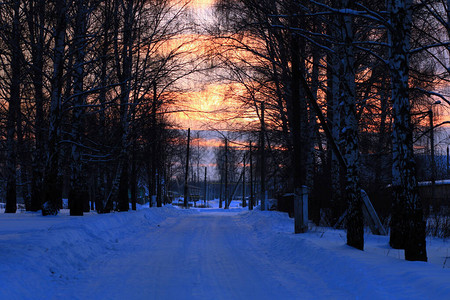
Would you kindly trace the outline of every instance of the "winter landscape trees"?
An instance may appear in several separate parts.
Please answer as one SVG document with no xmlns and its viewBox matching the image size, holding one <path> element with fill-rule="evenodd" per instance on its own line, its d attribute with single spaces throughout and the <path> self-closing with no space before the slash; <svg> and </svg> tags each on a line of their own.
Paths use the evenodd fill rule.
<svg viewBox="0 0 450 300">
<path fill-rule="evenodd" d="M 390 227 L 390 245 L 405 250 L 407 260 L 427 260 L 425 241 L 426 222 L 419 193 L 414 138 L 421 131 L 434 133 L 433 116 L 436 100 L 448 106 L 449 11 L 448 2 L 429 0 L 391 0 L 384 3 L 366 1 L 220 0 L 215 2 L 215 22 L 209 22 L 207 28 L 197 28 L 189 10 L 189 1 L 151 0 L 52 0 L 13 0 L 0 3 L 0 109 L 2 129 L 2 193 L 8 214 L 16 211 L 19 196 L 28 210 L 54 216 L 62 206 L 62 199 L 67 197 L 71 215 L 81 215 L 94 207 L 99 213 L 128 210 L 130 201 L 136 207 L 138 185 L 145 185 L 150 197 L 154 195 L 158 208 L 167 200 L 170 181 L 184 178 L 187 191 L 189 174 L 195 164 L 198 185 L 201 149 L 186 149 L 186 138 L 169 115 L 177 99 L 188 89 L 187 78 L 197 72 L 228 87 L 227 101 L 234 101 L 238 114 L 227 113 L 226 118 L 238 120 L 231 129 L 239 135 L 223 134 L 223 146 L 216 148 L 217 181 L 224 186 L 221 196 L 227 209 L 240 181 L 252 200 L 254 192 L 262 210 L 270 207 L 269 198 L 281 198 L 286 194 L 298 195 L 303 186 L 309 187 L 309 213 L 315 224 L 339 226 L 344 215 L 348 245 L 364 250 L 364 225 L 361 189 L 367 191 L 376 209 L 382 212 Z M 433 137 L 430 147 L 432 155 L 431 178 L 434 186 L 436 179 Z M 201 54 L 194 51 L 196 38 L 202 39 Z M 429 111 L 431 125 L 424 123 L 422 115 Z M 247 202 L 243 191 L 242 204 Z"/>
<path fill-rule="evenodd" d="M 448 8 L 447 4 L 430 1 L 389 1 L 385 4 L 360 1 L 310 1 L 306 2 L 286 1 L 223 1 L 218 2 L 218 19 L 222 27 L 216 38 L 228 41 L 228 52 L 219 46 L 217 52 L 223 62 L 224 69 L 229 69 L 229 79 L 242 85 L 245 92 L 239 96 L 244 103 L 258 111 L 258 102 L 264 102 L 269 115 L 277 115 L 276 121 L 267 121 L 268 131 L 278 132 L 283 139 L 277 141 L 291 154 L 284 159 L 285 177 L 290 184 L 280 189 L 273 185 L 273 195 L 286 189 L 293 191 L 300 185 L 312 186 L 310 205 L 315 222 L 330 222 L 332 226 L 341 214 L 346 210 L 347 244 L 363 250 L 363 225 L 360 188 L 368 189 L 374 200 L 381 196 L 376 194 L 382 189 L 392 193 L 391 227 L 391 246 L 406 249 L 407 260 L 426 260 L 425 239 L 425 221 L 418 193 L 414 157 L 412 120 L 415 115 L 412 109 L 422 110 L 439 96 L 449 103 L 442 88 L 448 78 L 448 65 L 442 55 L 448 51 L 443 14 Z M 375 159 L 378 163 L 373 174 L 361 167 L 360 154 L 366 162 Z M 331 128 L 333 136 L 327 140 L 319 126 Z M 322 111 L 316 111 L 309 95 L 320 105 Z M 315 116 L 322 113 L 328 117 L 325 123 Z M 376 177 L 376 186 L 362 179 Z M 320 183 L 332 187 L 325 194 Z M 371 139 L 371 145 L 357 143 Z M 387 175 L 388 165 L 392 165 L 392 173 Z M 303 76 L 308 84 L 299 85 Z M 390 75 L 390 81 L 380 71 Z M 330 146 L 334 143 L 338 145 L 337 150 Z"/>
<path fill-rule="evenodd" d="M 174 82 L 193 71 L 196 67 L 184 68 L 192 61 L 183 58 L 189 39 L 182 36 L 193 30 L 192 26 L 186 26 L 188 18 L 186 3 L 170 1 L 68 1 L 64 0 L 46 1 L 18 1 L 7 1 L 0 5 L 2 19 L 2 97 L 5 135 L 4 170 L 7 212 L 16 212 L 16 196 L 23 196 L 26 209 L 34 211 L 41 209 L 43 214 L 55 214 L 62 206 L 62 197 L 68 197 L 71 214 L 80 215 L 89 210 L 88 202 L 96 202 L 98 212 L 106 212 L 112 209 L 128 210 L 128 188 L 136 184 L 136 179 L 129 178 L 130 161 L 148 149 L 148 145 L 157 145 L 162 150 L 170 134 L 160 133 L 171 126 L 164 112 L 175 97 Z M 158 175 L 160 188 L 170 152 L 162 156 L 151 153 L 158 165 L 148 171 Z M 139 160 L 139 165 L 133 169 L 136 173 L 145 171 Z M 143 129 L 146 123 L 151 124 L 151 135 Z M 18 185 L 23 195 L 17 195 Z"/>
</svg>

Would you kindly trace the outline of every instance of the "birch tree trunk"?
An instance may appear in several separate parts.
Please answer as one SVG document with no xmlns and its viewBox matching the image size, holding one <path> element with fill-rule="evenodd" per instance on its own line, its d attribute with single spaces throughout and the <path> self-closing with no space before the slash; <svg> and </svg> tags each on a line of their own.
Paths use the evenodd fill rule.
<svg viewBox="0 0 450 300">
<path fill-rule="evenodd" d="M 30 211 L 31 205 L 31 198 L 29 180 L 29 171 L 28 166 L 30 161 L 30 157 L 28 153 L 25 149 L 29 149 L 24 141 L 24 131 L 22 117 L 22 109 L 20 104 L 18 107 L 16 120 L 17 124 L 17 154 L 19 157 L 20 174 L 17 178 L 22 188 L 21 192 L 25 207 L 26 211 Z"/>
<path fill-rule="evenodd" d="M 328 70 L 327 74 L 328 78 L 327 85 L 328 90 L 327 101 L 327 116 L 328 122 L 333 138 L 337 145 L 339 145 L 341 140 L 340 134 L 341 124 L 341 107 L 339 104 L 339 59 L 338 55 L 339 49 L 337 45 L 333 44 L 332 46 L 334 51 L 327 54 L 327 66 Z M 327 141 L 328 162 L 331 188 L 331 200 L 332 219 L 333 225 L 336 223 L 344 211 L 343 206 L 341 180 L 341 169 L 336 155 L 332 149 L 330 141 Z M 333 36 L 340 36 L 337 16 L 331 16 L 330 24 L 328 30 L 329 34 Z"/>
<path fill-rule="evenodd" d="M 382 188 L 383 183 L 382 178 L 383 168 L 385 157 L 387 147 L 386 143 L 388 139 L 388 131 L 387 127 L 388 127 L 387 121 L 388 113 L 388 101 L 389 97 L 385 91 L 382 91 L 380 97 L 380 122 L 378 140 L 376 148 L 377 157 L 376 159 L 376 163 L 378 167 L 375 170 L 375 186 L 378 188 Z"/>
<path fill-rule="evenodd" d="M 446 22 L 447 38 L 449 38 L 450 40 L 450 0 L 447 0 L 446 3 L 446 8 L 447 24 Z M 450 53 L 450 46 L 447 46 L 447 49 Z M 450 61 L 450 58 L 449 59 Z"/>
<path fill-rule="evenodd" d="M 307 133 L 308 149 L 306 164 L 306 168 L 305 185 L 309 187 L 313 190 L 314 183 L 316 160 L 315 151 L 315 147 L 317 144 L 320 151 L 322 148 L 322 144 L 320 139 L 319 126 L 316 121 L 317 117 L 313 110 L 309 108 L 308 113 L 308 127 Z M 319 66 L 322 55 L 321 51 L 319 49 L 315 49 L 313 53 L 313 63 L 311 75 L 311 91 L 315 98 L 317 99 L 319 87 Z M 317 198 L 309 203 L 310 211 L 310 218 L 315 224 L 319 225 L 321 218 L 322 202 L 321 197 L 315 197 Z M 322 162 L 326 160 L 321 157 Z M 318 138 L 316 145 L 316 137 Z M 323 151 L 319 152 L 323 154 Z"/>
<path fill-rule="evenodd" d="M 72 136 L 73 142 L 71 146 L 71 183 L 69 195 L 70 211 L 70 215 L 82 216 L 84 211 L 83 204 L 86 188 L 86 184 L 84 181 L 82 156 L 83 154 L 82 139 L 84 127 L 83 124 L 85 98 L 84 91 L 84 71 L 86 40 L 87 23 L 88 13 L 84 0 L 76 0 L 75 30 L 74 41 L 73 43 L 74 47 L 75 63 L 73 67 L 74 89 L 74 100 L 72 118 Z"/>
<path fill-rule="evenodd" d="M 418 194 L 415 173 L 415 162 L 413 150 L 413 141 L 408 90 L 409 68 L 410 35 L 412 20 L 412 0 L 389 0 L 390 23 L 392 27 L 389 33 L 390 51 L 390 57 L 389 66 L 391 74 L 391 82 L 393 109 L 393 150 L 392 181 L 393 197 L 391 223 L 390 245 L 394 248 L 405 248 L 405 260 L 427 261 L 425 224 L 422 207 Z"/>
<path fill-rule="evenodd" d="M 353 43 L 353 17 L 348 15 L 343 15 L 339 17 L 340 19 L 340 32 L 343 44 L 339 51 L 340 57 L 340 96 L 339 101 L 342 105 L 344 116 L 342 120 L 343 124 L 342 137 L 344 145 L 344 156 L 347 166 L 345 188 L 345 192 L 348 205 L 347 222 L 347 244 L 358 249 L 363 250 L 364 246 L 364 228 L 362 210 L 362 201 L 359 180 L 359 158 L 358 135 L 358 124 L 356 114 L 355 79 Z M 351 0 L 341 0 L 341 7 L 345 9 L 351 9 Z"/>
<path fill-rule="evenodd" d="M 128 188 L 128 169 L 129 147 L 130 115 L 130 107 L 129 109 L 132 73 L 132 68 L 133 38 L 134 34 L 132 30 L 134 21 L 133 15 L 134 3 L 136 1 L 129 0 L 131 1 L 122 1 L 124 23 L 123 24 L 123 28 L 122 61 L 122 71 L 119 77 L 120 85 L 120 109 L 122 133 L 121 152 L 119 159 L 122 164 L 122 168 L 119 168 L 121 174 L 118 197 L 118 209 L 121 211 L 128 211 L 129 207 Z"/>
<path fill-rule="evenodd" d="M 128 179 L 129 139 L 130 127 L 130 96 L 132 76 L 132 64 L 133 42 L 134 34 L 133 30 L 134 20 L 134 7 L 135 1 L 126 1 L 116 0 L 114 3 L 114 19 L 122 18 L 122 23 L 116 22 L 114 30 L 114 44 L 115 66 L 120 89 L 119 96 L 119 104 L 121 135 L 121 144 L 116 173 L 110 193 L 106 202 L 106 207 L 115 200 L 117 200 L 117 209 L 120 211 L 128 211 L 129 207 L 128 188 L 129 184 Z"/>
<path fill-rule="evenodd" d="M 15 0 L 13 3 L 13 8 L 14 14 L 10 40 L 11 62 L 11 77 L 9 101 L 8 106 L 7 125 L 6 129 L 7 133 L 6 147 L 7 153 L 6 168 L 7 172 L 6 197 L 6 202 L 5 213 L 15 213 L 17 209 L 16 171 L 17 157 L 17 147 L 15 138 L 17 122 L 17 117 L 20 112 L 20 86 L 21 80 L 20 76 L 21 71 L 20 54 L 20 22 L 19 18 L 20 10 L 20 0 Z"/>
</svg>

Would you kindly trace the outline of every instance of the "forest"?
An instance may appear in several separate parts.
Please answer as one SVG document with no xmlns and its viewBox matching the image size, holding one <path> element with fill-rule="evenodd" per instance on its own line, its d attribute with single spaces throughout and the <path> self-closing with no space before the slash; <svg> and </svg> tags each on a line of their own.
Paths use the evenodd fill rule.
<svg viewBox="0 0 450 300">
<path fill-rule="evenodd" d="M 259 200 L 261 210 L 268 208 L 269 199 L 279 199 L 286 193 L 296 193 L 304 186 L 309 187 L 309 208 L 311 220 L 318 225 L 333 226 L 344 213 L 348 245 L 362 250 L 364 246 L 364 225 L 361 188 L 366 191 L 379 214 L 389 227 L 391 248 L 405 249 L 405 259 L 426 261 L 427 218 L 432 215 L 448 216 L 449 199 L 437 201 L 436 182 L 448 178 L 448 149 L 446 163 L 444 152 L 448 142 L 450 27 L 450 3 L 446 0 L 389 0 L 385 2 L 340 0 L 217 0 L 207 8 L 207 22 L 201 22 L 193 2 L 182 0 L 27 0 L 11 0 L 0 3 L 0 148 L 1 180 L 0 197 L 7 213 L 15 213 L 18 207 L 27 211 L 42 211 L 42 215 L 56 215 L 67 198 L 71 216 L 80 216 L 92 210 L 103 213 L 136 209 L 139 187 L 145 187 L 148 197 L 154 196 L 158 208 L 169 201 L 173 182 L 184 182 L 184 200 L 187 207 L 188 187 L 203 180 L 198 171 L 196 177 L 189 174 L 202 155 L 201 148 L 190 151 L 186 128 L 177 117 L 179 113 L 189 114 L 189 93 L 193 88 L 192 79 L 198 78 L 195 88 L 213 83 L 226 86 L 222 101 L 233 104 L 234 109 L 212 112 L 223 129 L 215 129 L 212 123 L 207 129 L 221 131 L 222 141 L 214 150 L 217 178 L 211 179 L 220 185 L 220 198 L 227 208 L 235 191 L 226 183 L 244 181 L 240 194 L 244 205 L 248 196 L 250 208 Z M 432 197 L 420 199 L 418 186 L 421 181 L 431 181 Z"/>
</svg>

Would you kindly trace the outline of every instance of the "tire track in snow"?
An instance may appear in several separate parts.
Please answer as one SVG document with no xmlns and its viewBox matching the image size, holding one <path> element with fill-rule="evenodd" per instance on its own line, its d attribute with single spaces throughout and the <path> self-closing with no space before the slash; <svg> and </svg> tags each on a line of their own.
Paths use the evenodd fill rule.
<svg viewBox="0 0 450 300">
<path fill-rule="evenodd" d="M 78 275 L 79 280 L 72 284 L 78 287 L 78 293 L 65 290 L 63 294 L 80 295 L 80 299 L 250 299 L 318 299 L 317 289 L 312 289 L 311 284 L 319 285 L 323 296 L 332 294 L 314 273 L 306 267 L 292 266 L 271 256 L 270 261 L 266 253 L 267 249 L 263 248 L 251 228 L 239 222 L 239 217 L 232 214 L 216 215 L 203 213 L 182 215 L 175 218 L 169 218 L 157 227 L 151 226 L 142 228 L 141 232 L 118 243 L 110 254 L 93 264 L 83 273 Z"/>
</svg>

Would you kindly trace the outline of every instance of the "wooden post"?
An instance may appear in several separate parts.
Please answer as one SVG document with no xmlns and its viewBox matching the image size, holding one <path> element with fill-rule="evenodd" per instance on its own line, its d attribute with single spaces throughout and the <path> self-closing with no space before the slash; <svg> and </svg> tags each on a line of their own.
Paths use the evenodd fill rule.
<svg viewBox="0 0 450 300">
<path fill-rule="evenodd" d="M 254 198 L 253 179 L 253 168 L 252 149 L 252 143 L 250 140 L 249 147 L 249 155 L 250 173 L 250 197 L 249 210 L 253 210 L 254 202 Z"/>
<path fill-rule="evenodd" d="M 185 177 L 184 196 L 184 207 L 186 208 L 190 207 L 188 205 L 188 181 L 189 163 L 190 145 L 190 127 L 188 130 L 187 146 L 186 155 L 186 162 Z"/>
<path fill-rule="evenodd" d="M 302 188 L 296 189 L 294 196 L 294 205 L 295 225 L 295 233 L 305 233 L 308 229 L 308 188 L 305 186 L 300 187 Z"/>
<path fill-rule="evenodd" d="M 361 189 L 362 204 L 364 217 L 370 228 L 372 233 L 376 235 L 387 235 L 387 231 L 384 228 L 374 208 L 373 207 L 367 194 L 364 190 Z M 337 222 L 334 226 L 334 228 L 338 228 L 342 224 L 349 210 L 346 210 L 341 216 Z"/>
<path fill-rule="evenodd" d="M 363 202 L 363 213 L 365 216 L 367 223 L 368 223 L 372 233 L 378 235 L 387 235 L 387 233 L 382 224 L 374 208 L 373 207 L 367 194 L 364 190 L 361 190 L 361 194 Z"/>
<path fill-rule="evenodd" d="M 260 189 L 261 205 L 260 207 L 262 211 L 266 210 L 266 204 L 265 177 L 265 131 L 264 112 L 265 108 L 264 107 L 264 102 L 261 102 L 261 125 L 260 140 L 261 162 L 261 183 Z"/>
</svg>

